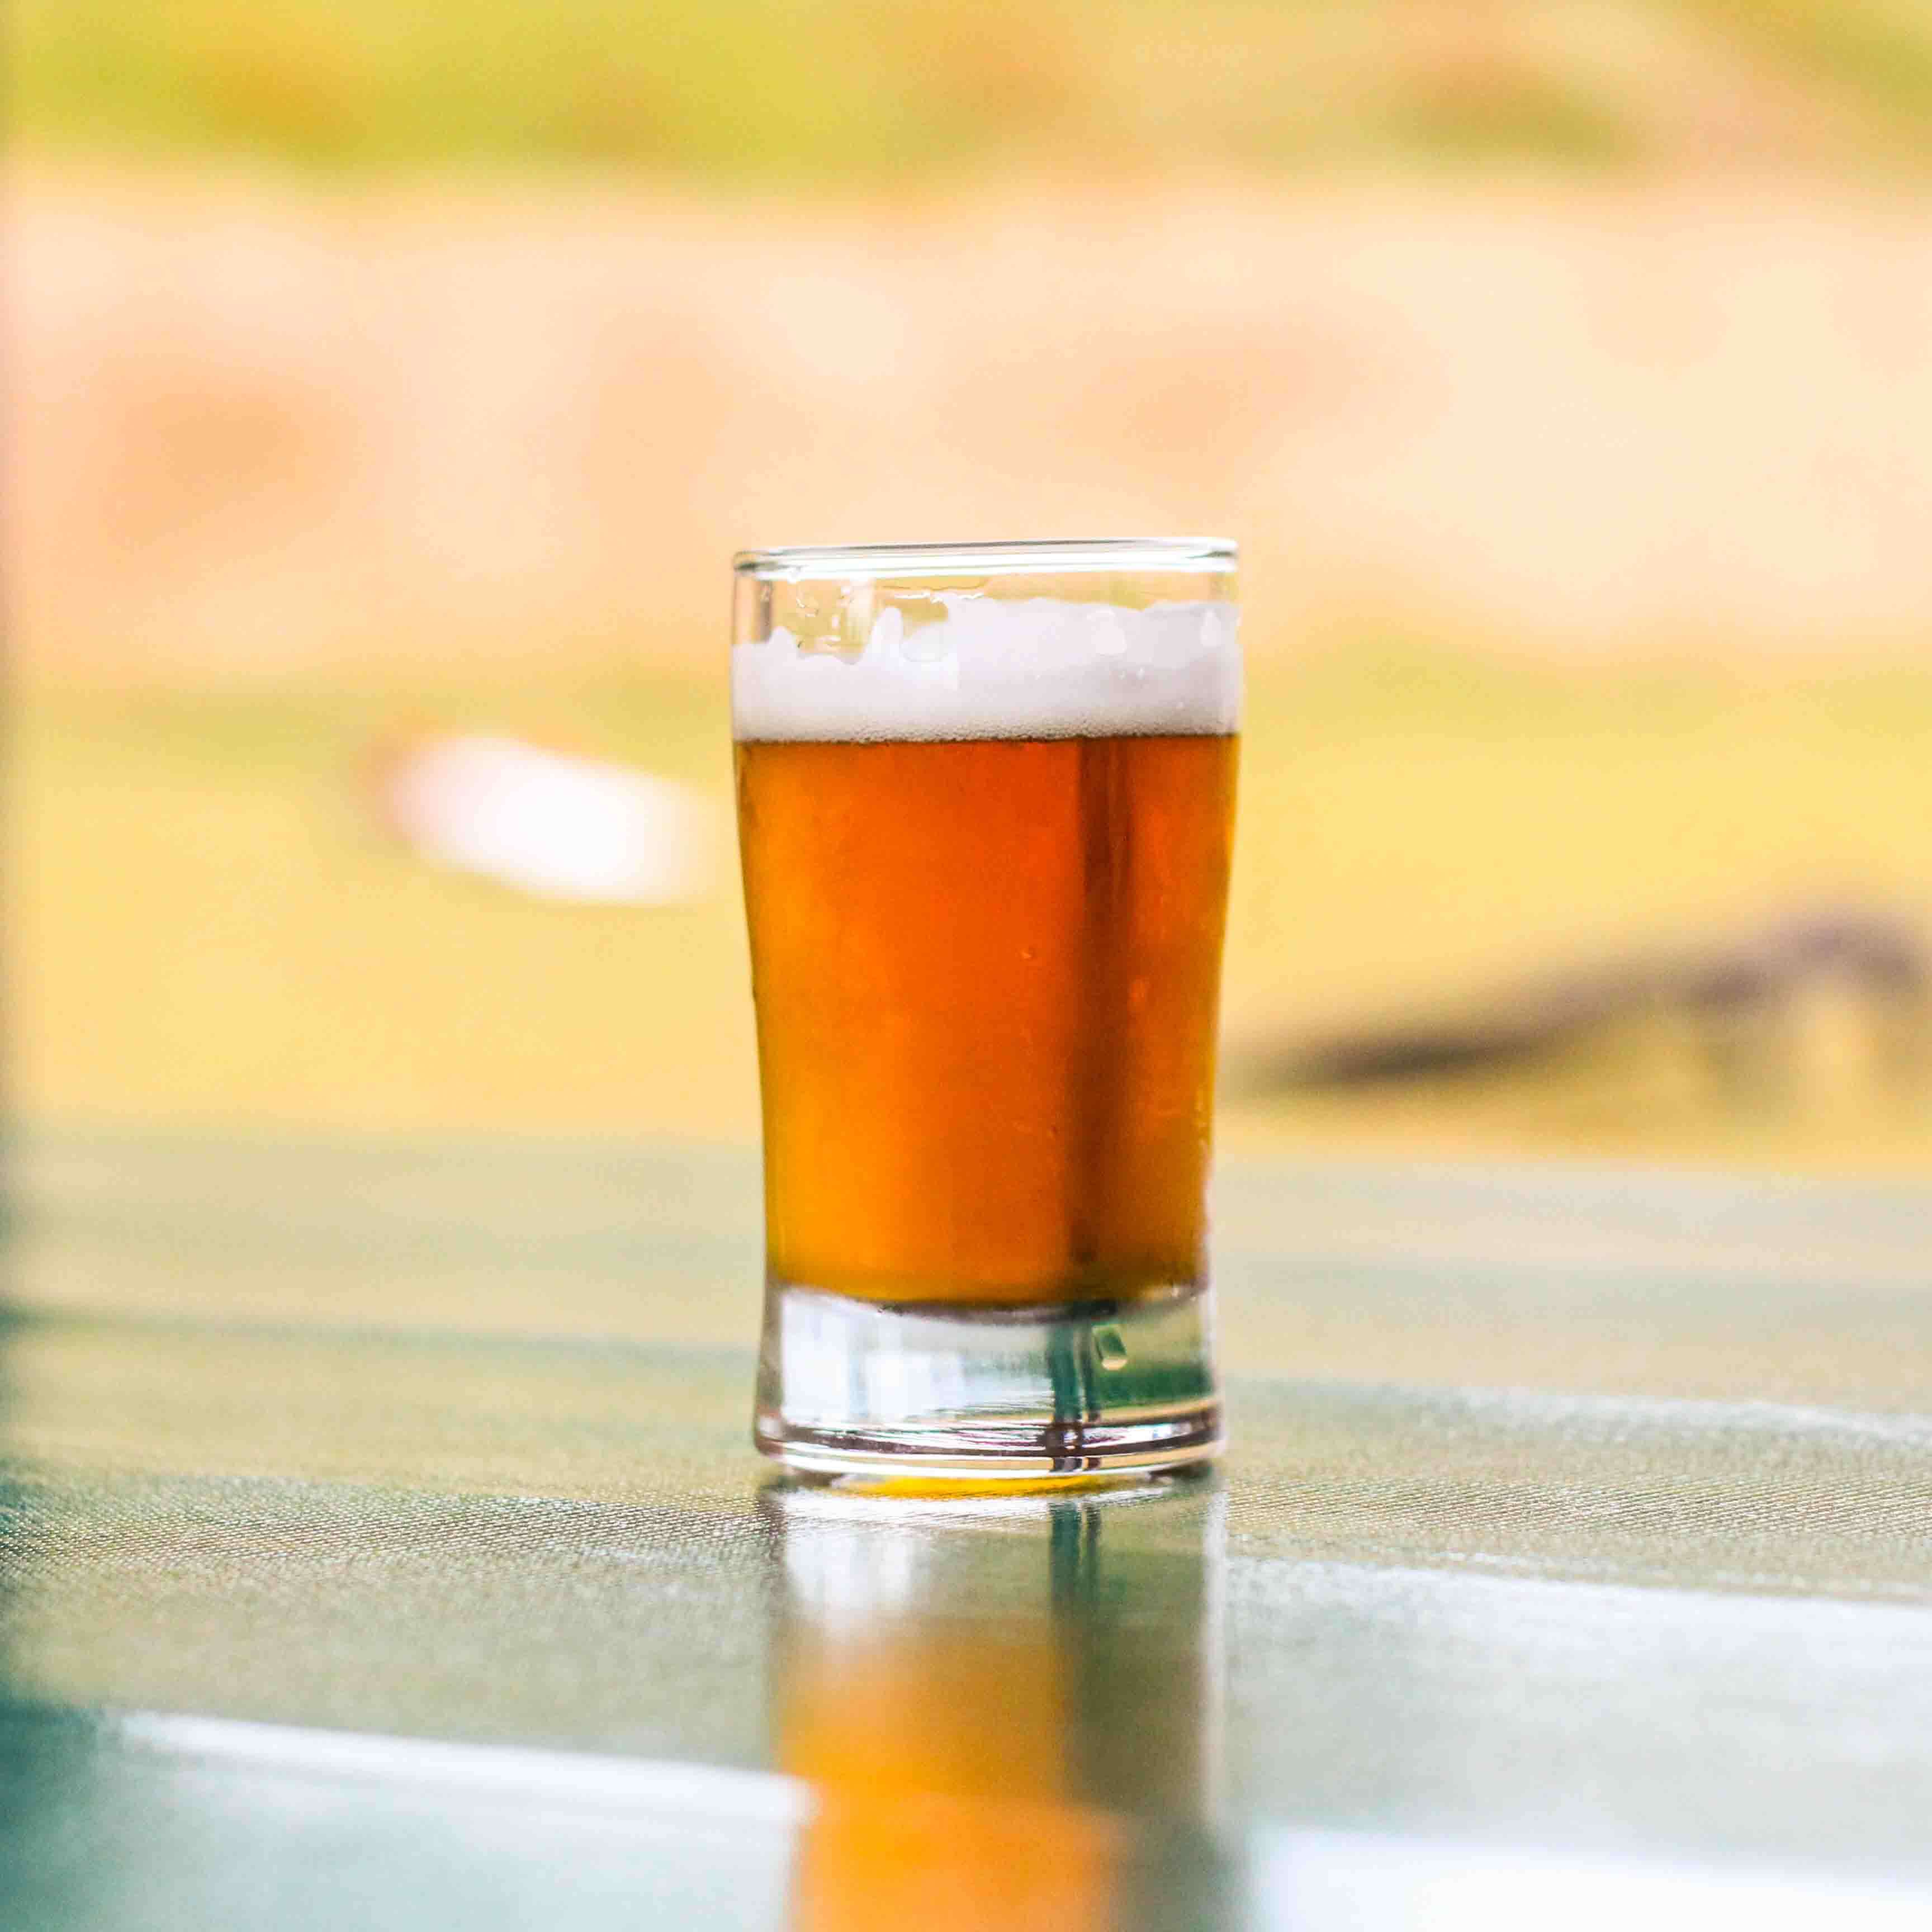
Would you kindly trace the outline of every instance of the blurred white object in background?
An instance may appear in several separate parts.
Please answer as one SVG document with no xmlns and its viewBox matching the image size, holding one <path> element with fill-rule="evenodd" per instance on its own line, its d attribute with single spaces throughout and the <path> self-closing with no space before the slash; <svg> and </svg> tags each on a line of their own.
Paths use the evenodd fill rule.
<svg viewBox="0 0 1932 1932">
<path fill-rule="evenodd" d="M 482 875 L 538 896 L 582 903 L 664 905 L 689 901 L 704 892 L 712 870 L 712 832 L 702 800 L 688 788 L 628 766 L 568 755 L 501 736 L 464 734 L 418 738 L 380 756 L 376 777 L 378 808 L 386 824 L 422 857 L 449 868 Z"/>
</svg>

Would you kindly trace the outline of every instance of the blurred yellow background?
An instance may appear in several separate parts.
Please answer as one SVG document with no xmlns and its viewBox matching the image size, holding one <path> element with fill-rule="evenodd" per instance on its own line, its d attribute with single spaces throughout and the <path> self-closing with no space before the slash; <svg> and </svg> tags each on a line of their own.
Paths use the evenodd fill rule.
<svg viewBox="0 0 1932 1932">
<path fill-rule="evenodd" d="M 1751 1002 L 1742 1076 L 1736 1020 L 1658 992 L 1657 960 L 1751 975 L 1774 927 L 1849 917 L 1924 946 L 1932 893 L 1932 10 L 1886 0 L 1366 4 L 724 0 L 20 0 L 9 18 L 15 100 L 8 526 L 16 682 L 10 914 L 16 1099 L 34 1116 L 359 1129 L 755 1133 L 748 1000 L 730 852 L 724 674 L 728 554 L 750 543 L 1210 530 L 1240 538 L 1252 691 L 1227 988 L 1232 1143 L 1932 1168 L 1932 1104 L 1892 1007 L 1828 959 Z M 635 764 L 695 788 L 714 834 L 704 890 L 658 910 L 568 907 L 434 869 L 377 829 L 368 804 L 372 748 L 398 734 L 470 728 Z M 1636 990 L 1531 1050 L 1368 1082 L 1268 1077 L 1327 1039 L 1485 1028 L 1628 980 Z"/>
</svg>

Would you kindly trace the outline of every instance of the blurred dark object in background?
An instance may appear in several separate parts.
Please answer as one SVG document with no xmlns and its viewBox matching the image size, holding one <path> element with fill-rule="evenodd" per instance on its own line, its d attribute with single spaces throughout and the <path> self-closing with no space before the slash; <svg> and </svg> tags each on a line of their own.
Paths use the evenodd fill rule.
<svg viewBox="0 0 1932 1932">
<path fill-rule="evenodd" d="M 1668 955 L 1638 955 L 1544 977 L 1476 1000 L 1463 1013 L 1236 1049 L 1229 1054 L 1227 1084 L 1234 1094 L 1372 1087 L 1535 1065 L 1582 1050 L 1633 1021 L 1659 1020 L 1682 1027 L 1719 1096 L 1742 1106 L 1798 1105 L 1821 1080 L 1846 1078 L 1849 1060 L 1874 1096 L 1922 1094 L 1932 1069 L 1932 948 L 1910 918 L 1882 908 L 1848 905 L 1810 909 L 1743 934 Z M 1826 1002 L 1837 1012 L 1823 1029 L 1815 1016 Z"/>
</svg>

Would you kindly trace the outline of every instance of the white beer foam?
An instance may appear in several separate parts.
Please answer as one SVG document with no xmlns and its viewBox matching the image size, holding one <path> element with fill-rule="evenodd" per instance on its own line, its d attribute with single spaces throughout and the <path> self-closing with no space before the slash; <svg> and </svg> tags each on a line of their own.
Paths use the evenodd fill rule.
<svg viewBox="0 0 1932 1932">
<path fill-rule="evenodd" d="M 740 740 L 852 742 L 1225 734 L 1238 728 L 1242 686 L 1235 605 L 1228 602 L 1166 602 L 1143 609 L 1046 598 L 1011 600 L 961 594 L 940 598 L 945 616 L 910 628 L 898 607 L 882 611 L 858 652 L 808 647 L 781 626 L 764 643 L 738 644 L 731 653 L 734 735 Z"/>
</svg>

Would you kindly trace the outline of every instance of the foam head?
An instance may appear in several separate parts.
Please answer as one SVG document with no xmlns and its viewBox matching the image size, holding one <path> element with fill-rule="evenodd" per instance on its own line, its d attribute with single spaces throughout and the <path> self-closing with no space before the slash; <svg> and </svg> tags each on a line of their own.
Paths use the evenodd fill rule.
<svg viewBox="0 0 1932 1932">
<path fill-rule="evenodd" d="M 1238 728 L 1242 690 L 1236 606 L 1226 600 L 1157 602 L 1143 608 L 1044 597 L 1012 598 L 967 592 L 928 593 L 890 602 L 868 595 L 811 637 L 779 624 L 762 640 L 738 643 L 732 654 L 734 735 L 740 740 L 849 742 L 1224 734 Z"/>
</svg>

